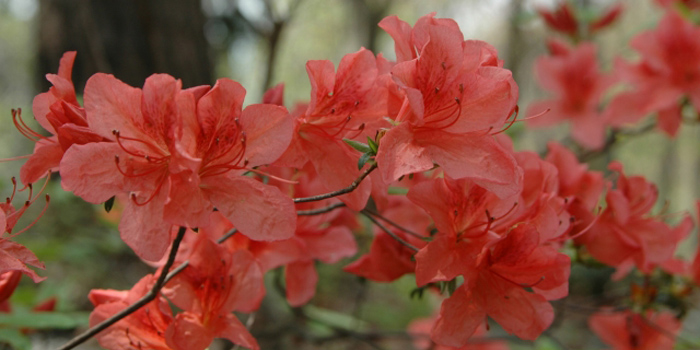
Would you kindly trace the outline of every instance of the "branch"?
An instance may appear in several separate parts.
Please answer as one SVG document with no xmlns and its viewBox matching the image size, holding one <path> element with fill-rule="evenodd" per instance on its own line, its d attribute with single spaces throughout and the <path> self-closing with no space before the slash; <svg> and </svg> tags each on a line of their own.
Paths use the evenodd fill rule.
<svg viewBox="0 0 700 350">
<path fill-rule="evenodd" d="M 148 293 L 136 302 L 130 306 L 77 336 L 58 349 L 65 350 L 72 349 L 96 335 L 105 329 L 133 313 L 153 300 L 157 297 L 165 282 L 184 269 L 190 263 L 186 262 L 177 267 L 172 274 L 167 274 L 174 262 L 180 244 L 186 231 L 186 227 L 180 227 L 169 254 L 168 259 L 161 272 L 156 282 Z"/>
<path fill-rule="evenodd" d="M 307 197 L 297 198 L 293 199 L 294 203 L 298 203 L 318 201 L 325 199 L 331 198 L 345 194 L 351 192 L 356 189 L 365 178 L 373 171 L 377 168 L 377 164 L 375 162 L 361 174 L 357 179 L 353 181 L 351 185 L 345 188 L 335 191 L 319 195 Z"/>
<path fill-rule="evenodd" d="M 235 228 L 234 228 L 227 233 L 216 241 L 217 244 L 221 244 L 222 243 L 232 236 L 237 233 L 237 229 Z"/>
<path fill-rule="evenodd" d="M 390 230 L 383 225 L 372 216 L 368 214 L 367 214 L 364 210 L 360 212 L 364 215 L 376 225 L 381 229 L 388 234 L 397 241 L 407 247 L 416 252 L 420 251 L 419 250 L 419 249 L 395 234 Z"/>
<path fill-rule="evenodd" d="M 417 233 L 407 229 L 391 220 L 376 212 L 372 210 L 368 209 L 364 209 L 362 212 L 373 216 L 380 219 L 397 228 L 415 237 L 420 239 L 424 239 L 426 237 Z"/>
<path fill-rule="evenodd" d="M 303 210 L 297 211 L 297 215 L 300 216 L 310 216 L 322 214 L 332 211 L 338 208 L 345 207 L 345 203 L 340 202 L 342 203 L 337 203 L 321 208 L 309 210 Z"/>
</svg>

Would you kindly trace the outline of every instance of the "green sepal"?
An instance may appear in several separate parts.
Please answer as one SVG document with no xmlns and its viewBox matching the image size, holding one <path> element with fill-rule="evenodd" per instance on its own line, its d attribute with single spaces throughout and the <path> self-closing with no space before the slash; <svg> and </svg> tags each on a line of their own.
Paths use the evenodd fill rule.
<svg viewBox="0 0 700 350">
<path fill-rule="evenodd" d="M 378 144 L 368 136 L 367 139 L 368 141 L 368 145 L 372 152 L 372 153 L 376 155 L 378 151 Z"/>
<path fill-rule="evenodd" d="M 358 161 L 358 170 L 361 170 L 368 161 L 371 160 L 372 156 L 372 155 L 368 153 L 364 153 L 360 158 Z"/>
<path fill-rule="evenodd" d="M 371 152 L 371 147 L 366 144 L 356 141 L 349 139 L 344 139 L 342 140 L 353 148 L 363 153 L 367 153 Z"/>
<path fill-rule="evenodd" d="M 105 202 L 104 203 L 104 208 L 107 213 L 108 213 L 112 210 L 115 200 L 115 196 L 113 196 Z"/>
</svg>

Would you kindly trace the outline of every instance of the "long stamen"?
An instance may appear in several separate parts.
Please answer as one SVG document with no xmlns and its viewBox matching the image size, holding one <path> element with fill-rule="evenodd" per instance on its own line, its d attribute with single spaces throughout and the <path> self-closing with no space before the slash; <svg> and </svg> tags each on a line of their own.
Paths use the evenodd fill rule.
<svg viewBox="0 0 700 350">
<path fill-rule="evenodd" d="M 130 141 L 140 143 L 145 145 L 156 152 L 156 153 L 160 153 L 162 151 L 159 147 L 155 146 L 149 142 L 142 140 L 134 138 L 122 136 L 118 130 L 113 130 L 112 132 L 115 137 L 116 141 L 122 150 L 128 154 L 137 157 L 142 158 L 151 163 L 162 163 L 167 162 L 169 156 L 155 157 L 151 155 L 146 154 L 139 150 L 134 151 L 127 148 L 122 141 Z"/>
<path fill-rule="evenodd" d="M 16 193 L 17 182 L 15 177 L 13 177 L 12 176 L 11 181 L 13 185 L 13 190 L 11 196 L 7 199 L 8 203 L 11 203 L 14 199 L 14 197 Z"/>
<path fill-rule="evenodd" d="M 13 109 L 12 112 L 13 123 L 18 130 L 22 135 L 35 142 L 37 142 L 43 139 L 50 140 L 46 137 L 40 134 L 29 127 L 24 121 L 21 116 L 21 109 Z"/>
<path fill-rule="evenodd" d="M 131 193 L 131 199 L 134 203 L 135 205 L 139 206 L 143 206 L 147 204 L 155 198 L 155 197 L 159 192 L 161 188 L 167 177 L 167 174 L 164 174 L 161 178 L 156 189 L 153 192 L 144 202 L 138 202 L 138 200 L 135 193 Z"/>
<path fill-rule="evenodd" d="M 23 127 L 33 135 L 41 139 L 45 139 L 46 137 L 35 131 L 25 123 L 21 115 L 21 108 L 17 108 L 16 114 L 17 118 Z"/>
<path fill-rule="evenodd" d="M 18 235 L 26 231 L 36 224 L 39 220 L 45 213 L 49 205 L 50 199 L 50 197 L 47 193 L 45 196 L 46 200 L 45 205 L 41 212 L 39 214 L 31 223 L 21 230 L 6 238 L 10 238 Z M 25 208 L 29 206 L 30 202 L 26 202 L 25 204 Z M 9 230 L 8 233 L 10 233 Z"/>
<path fill-rule="evenodd" d="M 496 135 L 504 132 L 510 128 L 517 120 L 517 119 L 519 112 L 519 108 L 516 104 L 515 111 L 515 115 L 508 125 L 504 128 L 501 130 L 497 132 L 492 134 L 492 135 Z"/>
<path fill-rule="evenodd" d="M 9 158 L 0 159 L 0 163 L 5 162 L 13 161 L 18 160 L 31 158 L 34 155 L 32 154 L 28 154 L 30 155 L 26 155 Z"/>
<path fill-rule="evenodd" d="M 115 155 L 115 162 L 118 170 L 123 176 L 133 178 L 148 175 L 163 169 L 162 167 L 155 167 L 150 170 L 138 174 L 132 173 L 130 174 L 125 171 L 121 168 L 119 163 L 120 159 L 118 155 Z"/>
<path fill-rule="evenodd" d="M 583 229 L 577 233 L 571 236 L 567 236 L 563 235 L 559 238 L 557 239 L 552 240 L 554 241 L 563 241 L 571 239 L 574 239 L 589 231 L 600 218 L 601 217 L 600 212 L 602 211 L 602 207 L 598 207 L 598 215 L 595 216 L 594 220 L 592 220 L 590 224 Z"/>
<path fill-rule="evenodd" d="M 245 168 L 246 170 L 257 174 L 263 176 L 273 179 L 286 184 L 290 184 L 294 185 L 299 184 L 299 181 L 288 180 L 283 178 L 278 177 L 274 175 L 268 173 L 252 168 Z"/>
<path fill-rule="evenodd" d="M 493 270 L 489 271 L 499 277 L 500 277 L 504 280 L 519 287 L 524 288 L 531 288 L 536 286 L 545 280 L 545 276 L 541 276 L 539 280 L 535 282 L 530 284 L 526 284 L 518 283 L 508 278 Z"/>
</svg>

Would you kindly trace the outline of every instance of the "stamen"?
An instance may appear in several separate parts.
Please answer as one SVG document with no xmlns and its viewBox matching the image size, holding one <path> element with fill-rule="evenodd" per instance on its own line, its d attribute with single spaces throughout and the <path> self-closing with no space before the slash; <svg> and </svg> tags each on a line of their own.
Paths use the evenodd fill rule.
<svg viewBox="0 0 700 350">
<path fill-rule="evenodd" d="M 24 159 L 28 159 L 28 158 L 32 157 L 32 154 L 28 154 L 30 155 L 26 155 L 9 158 L 0 159 L 0 163 L 12 161 Z"/>
<path fill-rule="evenodd" d="M 151 169 L 139 174 L 132 173 L 130 174 L 125 171 L 120 167 L 119 160 L 120 159 L 118 155 L 115 155 L 115 160 L 116 166 L 118 170 L 123 176 L 132 178 L 139 177 L 151 174 L 159 170 L 165 169 L 161 166 L 156 166 Z"/>
<path fill-rule="evenodd" d="M 121 136 L 119 130 L 113 130 L 112 132 L 115 137 L 117 144 L 128 154 L 140 158 L 149 159 L 154 162 L 162 162 L 168 159 L 168 156 L 160 157 L 156 157 L 150 156 L 142 152 L 138 151 L 134 151 L 127 148 L 122 142 L 122 140 L 136 142 L 141 143 L 152 149 L 159 153 L 162 151 L 160 148 L 153 145 L 149 142 L 143 140 L 127 137 Z"/>
<path fill-rule="evenodd" d="M 531 288 L 536 286 L 545 280 L 545 276 L 541 276 L 539 280 L 535 282 L 530 284 L 526 284 L 518 283 L 508 278 L 493 270 L 490 270 L 490 272 L 500 277 L 504 280 L 519 287 L 524 288 Z"/>
<path fill-rule="evenodd" d="M 16 193 L 17 182 L 15 177 L 13 177 L 12 176 L 11 181 L 13 185 L 13 190 L 11 196 L 7 199 L 8 203 L 11 203 L 14 198 L 14 197 Z"/>
<path fill-rule="evenodd" d="M 35 131 L 28 126 L 24 121 L 21 116 L 21 108 L 16 109 L 12 109 L 11 114 L 12 112 L 13 123 L 18 130 L 22 135 L 35 142 L 44 139 L 48 140 L 53 141 Z"/>
<path fill-rule="evenodd" d="M 289 180 L 282 178 L 276 176 L 253 168 L 245 168 L 245 170 L 252 172 L 256 174 L 270 178 L 281 182 L 287 184 L 295 185 L 299 184 L 299 181 Z"/>
<path fill-rule="evenodd" d="M 161 177 L 158 184 L 156 188 L 150 196 L 143 202 L 138 202 L 138 200 L 135 193 L 131 193 L 131 199 L 135 205 L 139 206 L 143 206 L 147 204 L 155 198 L 155 197 L 159 192 L 162 187 L 163 184 L 167 178 L 167 173 L 164 173 Z"/>
<path fill-rule="evenodd" d="M 36 224 L 39 220 L 45 213 L 49 205 L 50 201 L 50 197 L 47 193 L 45 196 L 46 201 L 44 207 L 38 216 L 27 226 L 21 230 L 6 238 L 10 238 L 18 235 L 26 231 Z M 28 207 L 31 204 L 28 200 L 25 204 L 24 208 Z M 8 230 L 8 233 L 11 233 L 10 230 Z"/>
<path fill-rule="evenodd" d="M 563 241 L 577 238 L 585 233 L 593 227 L 595 223 L 599 220 L 602 215 L 600 215 L 602 210 L 602 207 L 598 207 L 598 212 L 594 219 L 595 220 L 592 220 L 590 224 L 579 232 L 574 235 L 570 236 L 563 235 L 556 239 L 551 240 L 553 241 Z"/>
<path fill-rule="evenodd" d="M 497 132 L 492 134 L 492 135 L 496 135 L 504 132 L 507 130 L 516 122 L 518 114 L 519 114 L 519 106 L 516 105 L 515 110 L 515 115 L 509 124 L 503 129 Z"/>
</svg>

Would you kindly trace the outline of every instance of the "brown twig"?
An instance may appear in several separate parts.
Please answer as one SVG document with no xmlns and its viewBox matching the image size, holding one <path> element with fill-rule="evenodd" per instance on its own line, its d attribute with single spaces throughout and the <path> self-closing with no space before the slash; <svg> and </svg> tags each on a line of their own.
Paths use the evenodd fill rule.
<svg viewBox="0 0 700 350">
<path fill-rule="evenodd" d="M 408 234 L 420 239 L 424 239 L 426 237 L 424 236 L 419 234 L 410 230 L 409 230 L 402 226 L 374 211 L 369 209 L 364 209 L 362 212 L 373 216 L 380 219 L 393 226 L 403 231 Z"/>
<path fill-rule="evenodd" d="M 419 249 L 414 246 L 397 235 L 383 225 L 372 216 L 368 214 L 363 211 L 360 212 L 364 215 L 371 221 L 381 229 L 388 234 L 397 241 L 412 250 L 418 253 Z"/>
<path fill-rule="evenodd" d="M 229 238 L 233 236 L 233 235 L 237 233 L 237 229 L 235 228 L 228 232 L 223 236 L 216 241 L 217 244 L 221 244 Z"/>
<path fill-rule="evenodd" d="M 174 262 L 180 243 L 185 235 L 186 227 L 180 227 L 171 249 L 166 263 L 163 267 L 161 273 L 153 286 L 148 293 L 133 304 L 102 322 L 70 340 L 70 341 L 58 349 L 65 350 L 72 349 L 96 335 L 105 329 L 133 313 L 156 298 L 167 280 L 168 280 L 184 269 L 188 264 L 184 263 L 174 270 L 172 274 L 167 274 Z"/>
<path fill-rule="evenodd" d="M 345 207 L 345 203 L 340 202 L 342 203 L 336 203 L 322 208 L 307 210 L 303 210 L 297 211 L 297 215 L 300 216 L 310 216 L 322 214 L 327 213 L 334 210 L 338 208 Z"/>
<path fill-rule="evenodd" d="M 353 181 L 351 185 L 345 188 L 331 192 L 319 195 L 307 197 L 297 198 L 293 199 L 294 203 L 300 203 L 318 201 L 325 199 L 331 198 L 345 194 L 351 192 L 357 188 L 360 184 L 371 172 L 377 168 L 377 164 L 374 163 L 361 174 L 357 179 Z"/>
</svg>

